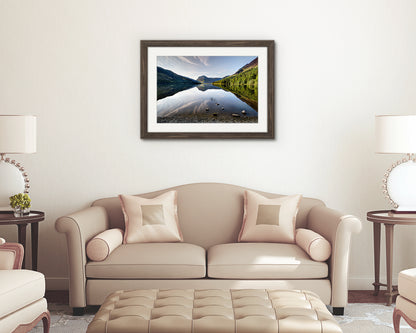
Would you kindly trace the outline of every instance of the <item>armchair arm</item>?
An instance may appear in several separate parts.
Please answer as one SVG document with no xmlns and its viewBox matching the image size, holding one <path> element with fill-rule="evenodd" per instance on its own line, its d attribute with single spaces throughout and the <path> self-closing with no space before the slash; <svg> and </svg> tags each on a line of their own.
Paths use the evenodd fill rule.
<svg viewBox="0 0 416 333">
<path fill-rule="evenodd" d="M 308 228 L 318 233 L 327 239 L 331 243 L 332 249 L 332 253 L 329 259 L 329 276 L 331 281 L 332 289 L 331 303 L 332 307 L 345 307 L 348 300 L 348 272 L 350 248 L 350 241 L 352 233 L 359 233 L 361 230 L 361 221 L 357 218 L 351 215 L 344 215 L 337 211 L 328 208 L 324 206 L 314 206 L 311 210 L 308 216 Z"/>
<path fill-rule="evenodd" d="M 24 249 L 22 245 L 18 243 L 7 243 L 2 239 L 0 239 L 0 270 L 21 269 L 24 253 Z"/>
<path fill-rule="evenodd" d="M 94 206 L 79 211 L 57 219 L 55 226 L 57 231 L 66 234 L 68 252 L 69 266 L 69 299 L 71 307 L 86 307 L 86 295 L 85 291 L 86 283 L 86 279 L 85 266 L 87 262 L 86 251 L 86 243 L 97 234 L 109 228 L 109 222 L 107 213 L 104 207 Z"/>
</svg>

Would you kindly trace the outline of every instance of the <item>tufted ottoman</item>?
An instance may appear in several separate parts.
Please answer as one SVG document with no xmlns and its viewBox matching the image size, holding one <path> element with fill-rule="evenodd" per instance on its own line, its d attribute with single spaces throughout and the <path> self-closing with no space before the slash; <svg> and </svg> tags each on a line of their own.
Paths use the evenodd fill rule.
<svg viewBox="0 0 416 333">
<path fill-rule="evenodd" d="M 319 333 L 342 332 L 336 321 L 316 294 L 306 291 L 262 290 L 255 289 L 233 290 L 214 290 L 150 290 L 118 291 L 108 296 L 88 327 L 87 333 L 206 333 L 210 332 L 233 333 L 297 333 L 303 333 L 314 332 Z"/>
<path fill-rule="evenodd" d="M 400 320 L 402 316 L 408 324 L 413 328 L 416 328 L 416 268 L 400 271 L 398 278 L 398 288 L 399 294 L 396 300 L 396 305 L 393 314 L 393 321 L 395 333 L 398 333 L 400 329 Z"/>
</svg>

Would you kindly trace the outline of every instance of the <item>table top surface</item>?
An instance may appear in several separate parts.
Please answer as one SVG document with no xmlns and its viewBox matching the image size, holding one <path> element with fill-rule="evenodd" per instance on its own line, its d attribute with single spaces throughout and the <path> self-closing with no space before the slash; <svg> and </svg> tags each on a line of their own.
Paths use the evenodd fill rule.
<svg viewBox="0 0 416 333">
<path fill-rule="evenodd" d="M 27 215 L 25 215 L 21 217 L 15 217 L 13 211 L 0 211 L 0 224 L 17 224 L 32 223 L 39 222 L 44 220 L 45 216 L 44 212 L 40 211 L 32 211 Z"/>
<path fill-rule="evenodd" d="M 367 213 L 367 220 L 371 222 L 379 223 L 392 224 L 403 224 L 405 225 L 416 224 L 416 213 L 395 213 L 390 210 L 379 210 L 377 211 L 371 211 Z"/>
</svg>

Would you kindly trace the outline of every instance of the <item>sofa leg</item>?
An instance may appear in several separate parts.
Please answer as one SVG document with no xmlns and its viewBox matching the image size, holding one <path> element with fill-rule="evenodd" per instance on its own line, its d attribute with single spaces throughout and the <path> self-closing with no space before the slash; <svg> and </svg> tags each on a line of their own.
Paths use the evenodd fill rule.
<svg viewBox="0 0 416 333">
<path fill-rule="evenodd" d="M 73 310 L 73 315 L 76 316 L 83 316 L 85 313 L 85 307 L 74 307 Z"/>
<path fill-rule="evenodd" d="M 333 307 L 332 309 L 333 315 L 344 315 L 344 307 Z"/>
</svg>

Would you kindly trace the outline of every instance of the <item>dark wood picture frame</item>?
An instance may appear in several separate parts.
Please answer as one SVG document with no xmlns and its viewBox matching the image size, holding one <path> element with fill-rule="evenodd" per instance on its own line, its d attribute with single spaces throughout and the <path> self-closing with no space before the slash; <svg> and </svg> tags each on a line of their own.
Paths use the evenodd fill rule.
<svg viewBox="0 0 416 333">
<path fill-rule="evenodd" d="M 202 139 L 274 139 L 274 58 L 275 60 L 274 50 L 275 44 L 273 40 L 141 40 L 140 45 L 141 56 L 140 67 L 141 73 L 140 78 L 141 118 L 141 139 L 187 139 L 189 138 Z M 257 132 L 253 131 L 249 132 L 240 131 L 236 132 L 204 132 L 206 131 L 198 132 L 181 131 L 167 132 L 149 131 L 148 127 L 149 123 L 149 114 L 148 110 L 149 104 L 148 96 L 149 82 L 149 61 L 148 54 L 149 48 L 171 48 L 169 47 L 179 48 L 190 48 L 194 47 L 203 48 L 207 47 L 214 48 L 229 47 L 236 48 L 236 55 L 238 55 L 238 48 L 244 47 L 261 48 L 265 48 L 267 53 L 266 60 L 267 58 L 267 90 L 265 93 L 267 96 L 267 107 L 262 110 L 259 109 L 258 112 L 267 112 L 267 119 L 266 130 Z"/>
</svg>

